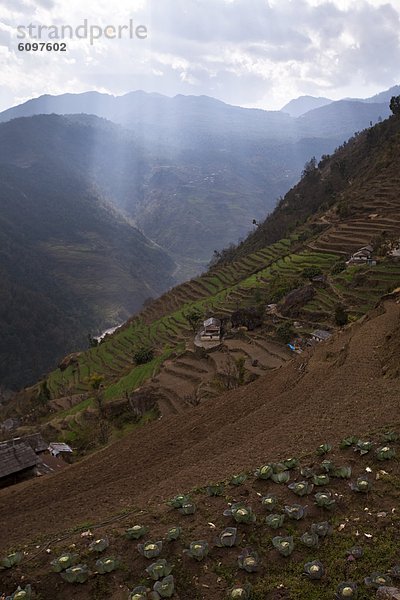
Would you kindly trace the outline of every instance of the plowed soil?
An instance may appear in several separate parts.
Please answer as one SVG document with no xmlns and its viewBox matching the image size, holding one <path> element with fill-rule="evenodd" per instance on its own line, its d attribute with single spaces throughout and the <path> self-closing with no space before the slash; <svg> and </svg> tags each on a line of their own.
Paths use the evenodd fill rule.
<svg viewBox="0 0 400 600">
<path fill-rule="evenodd" d="M 332 443 L 351 433 L 369 432 L 400 421 L 398 415 L 400 383 L 397 369 L 386 369 L 385 360 L 393 360 L 393 344 L 399 347 L 400 304 L 395 298 L 381 304 L 366 318 L 336 335 L 328 342 L 319 346 L 312 356 L 301 355 L 291 363 L 245 387 L 203 404 L 181 415 L 162 419 L 59 473 L 2 490 L 0 494 L 0 550 L 54 534 L 87 521 L 97 522 L 128 507 L 143 507 L 194 487 L 221 480 L 233 473 L 251 468 L 256 464 L 310 451 L 325 439 Z"/>
</svg>

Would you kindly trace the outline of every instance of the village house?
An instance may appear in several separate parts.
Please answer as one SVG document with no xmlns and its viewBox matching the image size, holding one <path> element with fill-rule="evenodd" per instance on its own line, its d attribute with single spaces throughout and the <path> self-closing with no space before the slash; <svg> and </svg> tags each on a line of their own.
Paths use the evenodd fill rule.
<svg viewBox="0 0 400 600">
<path fill-rule="evenodd" d="M 70 446 L 65 443 L 60 443 L 53 442 L 49 444 L 48 449 L 51 455 L 56 457 L 63 453 L 70 454 L 73 452 L 73 451 Z"/>
<path fill-rule="evenodd" d="M 323 330 L 316 330 L 311 334 L 312 336 L 312 340 L 319 343 L 320 342 L 328 340 L 332 335 L 330 332 Z"/>
<path fill-rule="evenodd" d="M 18 443 L 11 445 L 6 443 L 0 445 L 0 487 L 12 484 L 25 478 L 33 476 L 38 461 L 38 457 L 33 449 L 28 444 Z"/>
<path fill-rule="evenodd" d="M 200 336 L 201 341 L 219 341 L 221 337 L 221 321 L 218 319 L 212 317 L 203 322 L 203 329 Z"/>
<path fill-rule="evenodd" d="M 351 256 L 351 257 L 346 263 L 347 266 L 354 265 L 367 264 L 372 266 L 376 265 L 376 261 L 373 258 L 373 248 L 370 244 L 366 246 L 361 248 Z"/>
</svg>

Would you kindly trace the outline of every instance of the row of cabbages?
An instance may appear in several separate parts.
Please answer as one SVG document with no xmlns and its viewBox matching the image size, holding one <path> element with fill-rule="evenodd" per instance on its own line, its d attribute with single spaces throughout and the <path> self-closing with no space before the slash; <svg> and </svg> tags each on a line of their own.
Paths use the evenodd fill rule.
<svg viewBox="0 0 400 600">
<path fill-rule="evenodd" d="M 138 552 L 149 560 L 158 559 L 146 568 L 146 573 L 154 582 L 152 590 L 140 585 L 129 594 L 129 600 L 156 600 L 173 597 L 175 587 L 173 568 L 165 559 L 158 558 L 163 550 L 163 540 L 138 543 Z M 299 469 L 304 480 L 289 483 L 288 488 L 299 497 L 310 495 L 315 487 L 328 486 L 331 478 L 351 479 L 352 469 L 348 466 L 338 467 L 325 457 L 320 466 L 321 474 L 308 467 Z M 282 528 L 285 519 L 300 520 L 306 516 L 308 507 L 297 504 L 285 505 L 281 513 L 275 512 L 279 499 L 271 493 L 260 498 L 262 505 L 270 514 L 265 517 L 264 523 L 272 529 Z M 90 575 L 88 565 L 80 563 L 78 554 L 65 553 L 51 562 L 54 571 L 69 583 L 85 583 Z M 299 461 L 293 457 L 282 462 L 261 465 L 254 473 L 257 480 L 270 480 L 277 484 L 287 484 L 291 477 L 290 471 L 299 466 Z M 310 529 L 300 537 L 300 543 L 310 548 L 319 546 L 320 539 L 326 536 L 330 529 L 329 522 L 312 523 Z M 223 513 L 241 524 L 252 524 L 257 518 L 251 507 L 241 503 L 234 503 Z M 238 567 L 249 573 L 256 572 L 260 565 L 258 553 L 250 548 L 244 548 L 237 559 Z M 217 547 L 234 547 L 238 542 L 238 531 L 236 527 L 227 527 L 213 540 Z M 386 445 L 376 448 L 375 455 L 379 461 L 392 459 L 397 452 L 386 443 L 397 441 L 398 437 L 395 432 L 386 432 L 383 437 Z M 184 515 L 193 515 L 196 511 L 196 506 L 187 495 L 178 495 L 167 503 Z M 203 560 L 209 553 L 209 543 L 205 540 L 195 540 L 183 552 L 197 561 Z M 272 539 L 273 547 L 283 556 L 290 556 L 295 548 L 293 536 L 277 536 Z M 340 448 L 352 447 L 362 455 L 370 453 L 374 443 L 351 436 L 341 442 Z M 106 558 L 100 558 L 95 562 L 96 573 L 105 575 L 119 568 L 121 562 L 116 558 L 111 556 Z M 336 500 L 332 492 L 323 490 L 314 494 L 314 504 L 329 511 L 335 508 Z M 319 560 L 304 564 L 303 575 L 316 581 L 324 576 L 325 568 Z M 356 582 L 342 582 L 337 589 L 336 598 L 356 598 L 358 593 Z M 375 573 L 365 579 L 365 584 L 374 587 L 391 584 L 391 577 L 385 574 Z M 251 597 L 251 585 L 236 586 L 228 591 L 228 598 L 247 599 Z M 363 475 L 349 485 L 354 492 L 369 492 L 372 486 L 367 476 Z M 15 552 L 0 560 L 0 570 L 10 568 L 20 563 L 23 557 L 22 553 Z M 148 533 L 147 527 L 136 525 L 126 530 L 125 538 L 138 541 Z M 5 600 L 30 600 L 32 590 L 28 584 L 24 589 L 19 588 Z M 108 537 L 92 541 L 88 548 L 95 553 L 103 553 L 109 546 Z M 206 491 L 209 496 L 222 496 L 226 492 L 224 483 L 207 486 Z M 182 531 L 181 527 L 175 525 L 167 532 L 166 541 L 171 542 L 180 538 Z M 231 477 L 230 484 L 237 487 L 246 481 L 248 475 L 243 473 Z M 323 443 L 317 449 L 317 455 L 326 456 L 332 449 L 331 444 Z M 392 577 L 400 576 L 400 565 L 391 570 Z M 363 552 L 361 547 L 348 551 L 354 556 Z"/>
</svg>

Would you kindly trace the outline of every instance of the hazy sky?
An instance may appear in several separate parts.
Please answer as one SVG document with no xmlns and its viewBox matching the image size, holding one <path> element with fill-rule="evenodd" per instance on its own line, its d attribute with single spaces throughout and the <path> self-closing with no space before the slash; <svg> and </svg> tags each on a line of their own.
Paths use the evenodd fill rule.
<svg viewBox="0 0 400 600">
<path fill-rule="evenodd" d="M 327 96 L 334 99 L 349 96 L 366 97 L 400 82 L 400 0 L 114 0 L 0 0 L 0 110 L 35 96 L 92 90 L 107 92 L 117 95 L 139 89 L 171 95 L 181 94 L 209 95 L 233 104 L 272 109 L 279 109 L 291 98 L 306 94 Z M 70 25 L 74 28 L 83 24 L 85 18 L 89 25 L 116 27 L 130 24 L 130 18 L 134 26 L 143 25 L 148 28 L 148 39 L 129 39 L 126 29 L 123 39 L 98 39 L 91 45 L 88 39 L 66 39 L 68 52 L 18 52 L 18 43 L 39 40 L 18 39 L 16 27 L 30 24 L 52 26 Z M 42 41 L 48 40 L 42 31 Z"/>
</svg>

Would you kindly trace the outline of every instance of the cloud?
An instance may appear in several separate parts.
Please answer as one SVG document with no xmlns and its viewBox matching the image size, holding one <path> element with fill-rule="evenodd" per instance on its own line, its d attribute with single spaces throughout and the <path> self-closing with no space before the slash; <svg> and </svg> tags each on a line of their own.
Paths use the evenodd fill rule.
<svg viewBox="0 0 400 600">
<path fill-rule="evenodd" d="M 261 107 L 279 107 L 291 98 L 303 94 L 326 95 L 335 98 L 346 96 L 367 96 L 399 82 L 398 65 L 400 61 L 400 7 L 398 1 L 364 0 L 196 0 L 121 0 L 113 5 L 107 0 L 69 0 L 68 4 L 61 0 L 0 0 L 0 44 L 6 45 L 7 33 L 18 25 L 31 23 L 80 25 L 86 17 L 92 24 L 117 25 L 128 23 L 130 19 L 149 28 L 148 40 L 99 40 L 91 47 L 87 40 L 68 40 L 68 53 L 20 54 L 16 47 L 15 29 L 9 46 L 11 52 L 0 54 L 0 85 L 5 92 L 0 99 L 0 108 L 5 108 L 11 94 L 16 100 L 43 93 L 69 92 L 96 89 L 116 94 L 141 89 L 174 95 L 179 93 L 212 95 L 230 103 Z"/>
</svg>

